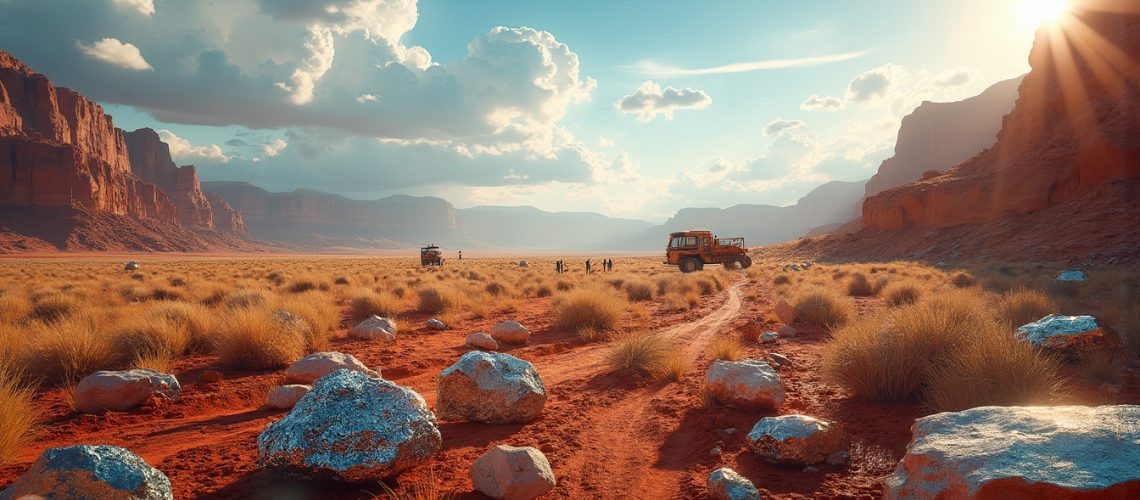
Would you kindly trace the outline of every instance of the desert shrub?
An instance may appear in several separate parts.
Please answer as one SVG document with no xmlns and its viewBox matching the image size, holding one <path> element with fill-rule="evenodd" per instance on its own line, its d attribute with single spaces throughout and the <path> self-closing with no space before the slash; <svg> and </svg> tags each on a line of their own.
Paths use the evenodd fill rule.
<svg viewBox="0 0 1140 500">
<path fill-rule="evenodd" d="M 158 302 L 148 307 L 144 315 L 159 318 L 173 324 L 184 328 L 189 337 L 188 351 L 194 353 L 205 353 L 212 350 L 212 342 L 210 338 L 213 313 L 201 305 L 182 302 Z"/>
<path fill-rule="evenodd" d="M 163 301 L 182 301 L 184 298 L 183 292 L 163 286 L 156 286 L 149 292 L 149 298 L 154 300 Z"/>
<path fill-rule="evenodd" d="M 347 277 L 343 276 L 339 276 L 334 279 L 334 284 L 343 286 L 345 285 L 349 285 L 350 281 Z"/>
<path fill-rule="evenodd" d="M 553 305 L 555 310 L 556 322 L 558 326 L 576 330 L 580 328 L 587 327 L 602 331 L 611 330 L 616 326 L 627 305 L 626 301 L 610 289 L 599 289 L 583 288 L 564 293 L 557 297 Z"/>
<path fill-rule="evenodd" d="M 846 289 L 848 295 L 862 297 L 875 295 L 876 291 L 875 286 L 871 283 L 865 275 L 861 273 L 853 273 L 848 279 Z"/>
<path fill-rule="evenodd" d="M 264 306 L 267 302 L 268 298 L 267 293 L 261 290 L 249 289 L 239 289 L 225 296 L 223 303 L 225 307 L 230 309 L 249 308 Z"/>
<path fill-rule="evenodd" d="M 1050 314 L 1057 312 L 1057 306 L 1049 297 L 1039 291 L 1021 288 L 1002 294 L 998 302 L 998 314 L 1007 326 L 1014 329 L 1023 325 L 1037 321 Z"/>
<path fill-rule="evenodd" d="M 743 355 L 743 346 L 738 339 L 730 336 L 723 336 L 715 339 L 709 346 L 709 351 L 714 359 L 719 360 L 735 361 L 741 359 Z"/>
<path fill-rule="evenodd" d="M 350 312 L 354 321 L 361 321 L 375 315 L 387 317 L 395 317 L 403 308 L 403 301 L 389 294 L 375 292 L 369 289 L 362 288 L 357 290 L 350 296 L 349 303 Z"/>
<path fill-rule="evenodd" d="M 977 337 L 949 358 L 931 367 L 924 402 L 932 411 L 956 411 L 982 406 L 1046 405 L 1055 401 L 1065 390 L 1059 362 L 1036 351 L 1028 344 L 1016 340 L 1002 329 L 992 329 Z"/>
<path fill-rule="evenodd" d="M 75 298 L 58 293 L 50 293 L 36 297 L 32 304 L 30 316 L 41 321 L 48 322 L 60 320 L 68 316 L 79 308 L 79 303 Z"/>
<path fill-rule="evenodd" d="M 1117 351 L 1101 350 L 1096 350 L 1083 353 L 1078 357 L 1078 367 L 1083 376 L 1091 380 L 1099 382 L 1116 383 L 1120 382 L 1123 362 L 1121 356 Z"/>
<path fill-rule="evenodd" d="M 564 280 L 558 280 L 555 285 L 555 288 L 559 291 L 568 291 L 574 288 L 574 284 L 568 281 Z"/>
<path fill-rule="evenodd" d="M 33 404 L 34 390 L 22 381 L 19 373 L 6 365 L 0 365 L 0 464 L 7 465 L 23 446 L 31 442 L 34 436 L 37 425 L 37 417 L 38 413 Z"/>
<path fill-rule="evenodd" d="M 789 284 L 791 281 L 790 277 L 786 274 L 778 274 L 773 280 L 773 284 L 777 286 L 782 285 Z"/>
<path fill-rule="evenodd" d="M 593 342 L 598 340 L 604 338 L 604 334 L 596 329 L 591 327 L 581 327 L 576 330 L 577 336 L 585 342 Z"/>
<path fill-rule="evenodd" d="M 12 323 L 21 319 L 28 315 L 31 307 L 26 298 L 22 296 L 8 294 L 0 297 L 0 324 L 5 323 Z"/>
<path fill-rule="evenodd" d="M 508 285 L 506 285 L 498 281 L 493 281 L 486 284 L 484 288 L 485 291 L 492 296 L 510 295 L 512 293 Z"/>
<path fill-rule="evenodd" d="M 29 376 L 47 383 L 74 382 L 95 371 L 114 368 L 115 358 L 109 336 L 105 335 L 105 318 L 95 311 L 81 311 L 50 325 L 38 323 L 29 326 L 30 334 L 23 362 L 23 369 Z"/>
<path fill-rule="evenodd" d="M 288 286 L 288 291 L 291 293 L 302 293 L 318 289 L 320 285 L 318 282 L 310 278 L 302 278 L 294 281 Z"/>
<path fill-rule="evenodd" d="M 854 308 L 848 298 L 829 288 L 818 288 L 814 287 L 802 290 L 794 295 L 792 300 L 795 310 L 795 322 L 831 329 L 839 327 L 847 323 L 854 314 Z"/>
<path fill-rule="evenodd" d="M 661 361 L 660 366 L 655 375 L 659 378 L 675 382 L 680 381 L 691 369 L 691 363 L 681 350 L 672 350 L 665 359 Z"/>
<path fill-rule="evenodd" d="M 189 350 L 191 343 L 190 334 L 184 325 L 174 323 L 161 316 L 153 315 L 144 315 L 130 320 L 116 328 L 111 334 L 111 343 L 117 365 L 126 365 L 141 359 L 161 357 L 171 359 L 184 354 Z"/>
<path fill-rule="evenodd" d="M 661 371 L 672 350 L 666 340 L 659 336 L 651 333 L 631 333 L 617 337 L 612 341 L 606 354 L 606 361 L 613 372 L 647 375 L 655 375 Z"/>
<path fill-rule="evenodd" d="M 966 288 L 974 286 L 977 280 L 973 275 L 965 272 L 957 272 L 951 279 L 951 284 L 956 287 L 961 288 Z"/>
<path fill-rule="evenodd" d="M 284 283 L 287 278 L 283 272 L 279 271 L 273 271 L 266 275 L 266 279 L 273 284 L 278 286 Z"/>
<path fill-rule="evenodd" d="M 305 352 L 310 353 L 328 350 L 334 329 L 339 326 L 340 315 L 336 305 L 328 294 L 320 291 L 310 291 L 292 298 L 284 299 L 280 305 L 281 309 L 293 315 L 306 323 L 308 327 L 305 331 Z"/>
<path fill-rule="evenodd" d="M 446 292 L 435 287 L 420 288 L 417 292 L 417 298 L 416 311 L 421 313 L 430 314 L 435 314 L 444 312 L 448 307 L 456 303 L 455 298 L 450 296 Z"/>
<path fill-rule="evenodd" d="M 547 284 L 542 284 L 537 287 L 535 291 L 535 297 L 548 297 L 553 295 L 553 290 L 551 286 Z"/>
<path fill-rule="evenodd" d="M 654 296 L 653 291 L 653 285 L 647 281 L 638 279 L 626 281 L 623 285 L 624 291 L 628 300 L 636 302 L 652 300 Z"/>
<path fill-rule="evenodd" d="M 304 332 L 294 328 L 285 327 L 280 318 L 267 308 L 237 308 L 229 311 L 217 324 L 216 343 L 219 364 L 228 368 L 248 370 L 264 370 L 284 367 L 301 357 L 305 347 Z"/>
<path fill-rule="evenodd" d="M 685 293 L 673 291 L 667 293 L 664 297 L 664 305 L 665 309 L 671 312 L 676 312 L 688 310 L 697 307 L 700 302 L 700 297 L 698 293 L 694 291 Z"/>
<path fill-rule="evenodd" d="M 921 287 L 910 281 L 898 281 L 886 285 L 881 292 L 881 295 L 887 304 L 894 307 L 916 303 L 921 295 Z"/>
</svg>

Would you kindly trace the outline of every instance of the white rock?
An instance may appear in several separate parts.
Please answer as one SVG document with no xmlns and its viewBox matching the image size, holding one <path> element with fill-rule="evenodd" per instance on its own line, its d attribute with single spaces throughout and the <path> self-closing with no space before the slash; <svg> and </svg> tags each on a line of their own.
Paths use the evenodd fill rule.
<svg viewBox="0 0 1140 500">
<path fill-rule="evenodd" d="M 820 464 L 825 461 L 828 456 L 844 448 L 844 437 L 836 427 L 826 421 L 803 415 L 785 415 L 773 417 L 763 417 L 753 428 L 746 438 L 749 449 L 763 459 L 773 464 L 796 466 Z"/>
<path fill-rule="evenodd" d="M 106 445 L 80 445 L 45 450 L 32 466 L 8 488 L 0 492 L 0 500 L 68 499 L 73 498 L 139 500 L 170 500 L 174 498 L 170 481 L 167 476 L 127 449 Z"/>
<path fill-rule="evenodd" d="M 529 339 L 530 331 L 517 321 L 513 320 L 501 322 L 495 325 L 490 332 L 490 336 L 497 341 L 501 343 L 516 344 L 526 344 Z"/>
<path fill-rule="evenodd" d="M 448 329 L 448 325 L 442 321 L 438 319 L 433 318 L 427 321 L 427 327 L 432 330 L 437 331 L 443 331 Z"/>
<path fill-rule="evenodd" d="M 752 482 L 740 475 L 731 468 L 723 467 L 711 472 L 707 479 L 707 486 L 711 497 L 717 500 L 759 500 L 761 497 L 759 492 Z"/>
<path fill-rule="evenodd" d="M 277 387 L 270 391 L 267 400 L 267 407 L 275 409 L 292 409 L 296 404 L 312 388 L 308 385 L 296 384 L 289 384 Z"/>
<path fill-rule="evenodd" d="M 366 365 L 350 354 L 338 352 L 318 352 L 304 357 L 294 362 L 285 372 L 287 382 L 301 384 L 310 385 L 323 376 L 339 369 L 344 369 L 361 372 L 371 377 L 380 378 L 381 372 L 369 369 Z"/>
<path fill-rule="evenodd" d="M 521 423 L 533 421 L 541 415 L 547 396 L 543 383 L 537 372 L 529 362 L 506 354 L 470 351 L 441 373 L 437 385 L 436 411 L 443 420 L 462 420 L 489 423 Z"/>
<path fill-rule="evenodd" d="M 774 409 L 783 403 L 785 396 L 783 384 L 778 374 L 768 363 L 758 360 L 749 360 L 733 361 L 717 360 L 711 364 L 706 374 L 706 385 L 716 400 L 727 406 L 749 410 Z"/>
<path fill-rule="evenodd" d="M 410 389 L 354 371 L 339 370 L 321 378 L 284 418 L 270 424 L 258 437 L 259 466 L 284 470 L 312 477 L 321 477 L 350 482 L 373 481 L 396 475 L 405 470 L 428 461 L 443 445 L 434 415 L 421 396 Z"/>
<path fill-rule="evenodd" d="M 1062 282 L 1082 282 L 1087 280 L 1088 278 L 1087 274 L 1081 270 L 1064 270 L 1057 274 L 1056 281 Z"/>
<path fill-rule="evenodd" d="M 143 405 L 152 394 L 173 398 L 181 396 L 181 388 L 177 379 L 172 375 L 144 369 L 135 369 L 124 371 L 97 371 L 83 378 L 76 387 L 74 397 L 77 409 L 84 413 L 100 413 L 106 411 L 124 411 Z"/>
<path fill-rule="evenodd" d="M 980 407 L 958 412 L 946 412 L 916 419 L 912 429 L 912 440 L 893 474 L 886 479 L 886 498 L 1136 498 L 1140 485 L 1140 405 L 1107 405 L 1094 407 L 1076 406 L 1039 407 Z"/>
<path fill-rule="evenodd" d="M 466 345 L 480 349 L 489 350 L 497 350 L 499 346 L 498 342 L 485 332 L 472 332 L 466 339 Z"/>
<path fill-rule="evenodd" d="M 780 366 L 792 366 L 793 362 L 785 356 L 778 353 L 768 353 L 767 357 L 771 363 Z"/>
<path fill-rule="evenodd" d="M 537 498 L 551 491 L 557 483 L 547 458 L 537 449 L 530 447 L 515 447 L 507 445 L 498 445 L 475 460 L 469 470 L 470 478 L 474 489 L 492 498 L 516 500 L 527 500 Z"/>
<path fill-rule="evenodd" d="M 366 340 L 380 340 L 386 342 L 390 342 L 395 340 L 397 332 L 397 324 L 391 319 L 375 315 L 367 319 L 352 328 L 349 332 L 349 337 L 352 338 Z"/>
<path fill-rule="evenodd" d="M 759 340 L 763 343 L 773 343 L 780 339 L 780 335 L 776 332 L 765 332 L 761 335 Z"/>
<path fill-rule="evenodd" d="M 1115 348 L 1119 342 L 1115 335 L 1098 324 L 1097 320 L 1091 316 L 1068 316 L 1052 314 L 1035 322 L 1021 326 L 1013 333 L 1016 338 L 1028 342 L 1035 347 L 1075 354 L 1087 350 Z"/>
</svg>

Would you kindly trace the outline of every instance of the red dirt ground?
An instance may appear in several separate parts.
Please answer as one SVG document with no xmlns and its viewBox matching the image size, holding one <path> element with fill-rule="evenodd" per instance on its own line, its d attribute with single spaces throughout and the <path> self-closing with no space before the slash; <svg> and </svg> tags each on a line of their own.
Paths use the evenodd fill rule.
<svg viewBox="0 0 1140 500">
<path fill-rule="evenodd" d="M 769 329 L 776 329 L 769 276 L 750 282 L 740 279 L 730 289 L 704 299 L 699 309 L 671 315 L 650 306 L 651 316 L 646 325 L 625 324 L 661 331 L 693 360 L 692 370 L 678 383 L 652 382 L 609 373 L 604 364 L 605 344 L 583 344 L 574 333 L 555 327 L 548 298 L 529 300 L 513 317 L 533 330 L 530 345 L 505 351 L 534 363 L 548 389 L 548 401 L 541 419 L 528 425 L 498 425 L 440 422 L 444 448 L 432 462 L 388 482 L 389 487 L 433 481 L 440 491 L 459 491 L 461 498 L 477 498 L 466 473 L 472 461 L 496 443 L 538 447 L 548 456 L 558 482 L 551 498 L 704 498 L 706 476 L 714 468 L 728 465 L 753 481 L 768 498 L 876 498 L 882 496 L 881 480 L 904 453 L 913 419 L 925 413 L 917 404 L 886 405 L 856 400 L 819 379 L 820 354 L 828 334 L 808 327 L 799 328 L 797 338 L 782 340 L 770 350 L 789 356 L 796 365 L 780 369 L 789 397 L 778 413 L 803 413 L 839 423 L 850 436 L 851 463 L 844 467 L 822 465 L 814 472 L 775 467 L 755 459 L 744 447 L 745 434 L 758 419 L 778 412 L 750 413 L 702 403 L 703 376 L 710 360 L 705 347 L 718 336 L 733 335 L 752 318 Z M 47 423 L 41 439 L 20 452 L 15 464 L 0 468 L 0 486 L 13 482 L 46 448 L 76 444 L 112 444 L 128 447 L 171 478 L 176 498 L 368 498 L 385 490 L 380 483 L 348 485 L 294 481 L 256 468 L 257 436 L 269 422 L 282 418 L 284 412 L 259 409 L 268 390 L 283 378 L 280 372 L 241 373 L 224 370 L 225 380 L 208 386 L 197 381 L 214 359 L 204 357 L 184 360 L 175 367 L 185 396 L 144 411 L 93 416 L 72 414 L 59 390 L 46 391 L 39 400 Z M 355 355 L 368 365 L 381 367 L 385 378 L 415 389 L 433 406 L 437 374 L 467 350 L 462 344 L 469 331 L 484 330 L 508 316 L 499 315 L 450 331 L 435 334 L 423 326 L 426 316 L 410 317 L 396 344 L 382 347 L 359 341 L 338 340 L 333 348 Z M 1082 403 L 1140 402 L 1137 365 L 1132 364 L 1118 393 L 1087 385 L 1078 389 Z M 761 357 L 770 349 L 751 342 L 746 348 L 747 357 Z M 874 299 L 856 299 L 861 314 L 879 307 Z"/>
</svg>

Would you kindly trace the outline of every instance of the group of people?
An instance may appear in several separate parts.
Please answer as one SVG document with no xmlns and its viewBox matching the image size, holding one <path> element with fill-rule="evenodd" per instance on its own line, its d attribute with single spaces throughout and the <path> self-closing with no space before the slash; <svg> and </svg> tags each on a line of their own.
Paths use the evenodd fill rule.
<svg viewBox="0 0 1140 500">
<path fill-rule="evenodd" d="M 613 263 L 612 259 L 604 259 L 601 263 L 602 271 L 608 272 L 613 270 Z M 561 274 L 567 272 L 567 266 L 563 260 L 556 260 L 556 273 Z M 594 272 L 594 267 L 590 259 L 585 260 L 585 269 L 587 274 Z"/>
</svg>

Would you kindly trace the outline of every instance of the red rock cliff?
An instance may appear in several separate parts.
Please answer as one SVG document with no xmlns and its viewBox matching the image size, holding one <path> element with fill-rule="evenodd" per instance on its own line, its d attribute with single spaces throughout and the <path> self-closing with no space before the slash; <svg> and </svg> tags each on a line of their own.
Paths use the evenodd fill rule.
<svg viewBox="0 0 1140 500">
<path fill-rule="evenodd" d="M 909 227 L 939 228 L 978 223 L 1038 212 L 1091 194 L 1111 184 L 1134 184 L 1140 176 L 1140 15 L 1078 11 L 1062 21 L 1064 28 L 1040 29 L 1029 59 L 1032 69 L 1020 85 L 1018 101 L 1007 118 L 993 148 L 951 169 L 948 173 L 868 197 L 863 206 L 863 222 L 867 228 L 888 230 Z"/>
</svg>

